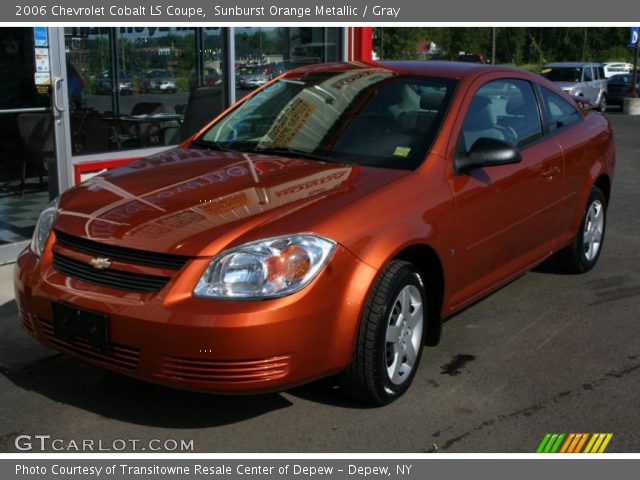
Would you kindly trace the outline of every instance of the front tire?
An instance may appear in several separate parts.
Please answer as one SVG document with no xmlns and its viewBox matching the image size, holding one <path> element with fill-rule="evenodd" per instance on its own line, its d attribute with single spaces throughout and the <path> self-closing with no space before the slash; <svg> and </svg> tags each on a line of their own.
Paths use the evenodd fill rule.
<svg viewBox="0 0 640 480">
<path fill-rule="evenodd" d="M 607 201 L 602 191 L 598 186 L 593 186 L 587 201 L 580 227 L 572 244 L 557 254 L 557 260 L 561 271 L 568 273 L 583 273 L 592 269 L 596 264 L 602 250 L 606 226 L 606 217 Z"/>
<path fill-rule="evenodd" d="M 362 401 L 377 405 L 386 405 L 407 391 L 414 377 L 420 361 L 424 336 L 426 308 L 426 296 L 419 272 L 410 262 L 395 260 L 387 265 L 377 280 L 367 301 L 357 336 L 351 363 L 341 376 L 343 386 L 347 394 Z"/>
</svg>

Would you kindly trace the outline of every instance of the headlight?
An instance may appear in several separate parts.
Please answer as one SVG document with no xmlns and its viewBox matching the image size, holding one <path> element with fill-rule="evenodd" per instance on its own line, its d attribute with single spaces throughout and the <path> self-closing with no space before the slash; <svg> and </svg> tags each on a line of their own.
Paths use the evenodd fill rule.
<svg viewBox="0 0 640 480">
<path fill-rule="evenodd" d="M 58 198 L 56 198 L 48 205 L 40 215 L 34 230 L 31 242 L 31 249 L 37 256 L 41 256 L 45 244 L 51 231 L 53 223 L 57 213 L 58 205 Z"/>
<path fill-rule="evenodd" d="M 309 234 L 298 234 L 271 238 L 246 244 L 223 252 L 214 258 L 199 280 L 193 291 L 195 296 L 217 298 L 240 298 L 249 299 L 281 297 L 295 292 L 303 288 L 313 280 L 327 262 L 336 246 L 336 242 L 317 235 Z"/>
</svg>

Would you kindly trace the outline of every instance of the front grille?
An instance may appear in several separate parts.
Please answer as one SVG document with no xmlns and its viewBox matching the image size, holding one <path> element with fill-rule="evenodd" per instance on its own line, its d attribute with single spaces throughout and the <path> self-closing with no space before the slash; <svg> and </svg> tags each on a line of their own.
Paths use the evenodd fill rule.
<svg viewBox="0 0 640 480">
<path fill-rule="evenodd" d="M 70 258 L 55 252 L 53 254 L 53 265 L 55 270 L 70 277 L 79 279 L 86 282 L 122 290 L 140 292 L 154 292 L 165 286 L 170 279 L 169 277 L 148 275 L 111 269 L 97 270 L 88 264 Z"/>
<path fill-rule="evenodd" d="M 110 245 L 83 238 L 70 235 L 59 231 L 55 231 L 56 237 L 56 243 L 66 248 L 92 255 L 110 258 L 114 260 L 148 266 L 178 270 L 189 260 L 189 257 L 179 255 L 165 254 Z"/>
<path fill-rule="evenodd" d="M 107 345 L 107 349 L 106 353 L 99 353 L 94 351 L 87 340 L 78 337 L 74 337 L 67 342 L 60 339 L 54 335 L 54 328 L 52 322 L 41 318 L 38 318 L 43 333 L 48 343 L 60 350 L 65 352 L 74 354 L 91 361 L 106 367 L 115 368 L 130 371 L 135 370 L 138 366 L 140 355 L 140 349 L 131 346 L 110 342 Z"/>
<path fill-rule="evenodd" d="M 252 382 L 273 380 L 285 376 L 289 371 L 291 359 L 291 355 L 282 355 L 263 359 L 229 361 L 171 357 L 165 357 L 163 361 L 162 370 L 159 376 L 167 378 L 189 381 L 206 382 L 214 383 L 219 382 Z"/>
</svg>

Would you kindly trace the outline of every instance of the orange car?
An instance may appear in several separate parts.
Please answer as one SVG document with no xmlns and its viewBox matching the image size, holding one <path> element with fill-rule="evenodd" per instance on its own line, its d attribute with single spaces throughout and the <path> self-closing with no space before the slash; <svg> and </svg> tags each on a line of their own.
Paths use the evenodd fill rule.
<svg viewBox="0 0 640 480">
<path fill-rule="evenodd" d="M 437 344 L 443 319 L 556 254 L 558 266 L 579 273 L 593 268 L 602 250 L 606 211 L 615 161 L 611 127 L 605 116 L 584 109 L 546 79 L 514 68 L 446 62 L 391 62 L 379 64 L 337 64 L 305 67 L 280 76 L 228 110 L 183 145 L 93 178 L 65 192 L 40 215 L 31 246 L 20 254 L 14 276 L 21 323 L 36 340 L 109 370 L 184 389 L 230 393 L 273 392 L 339 372 L 347 393 L 368 402 L 385 405 L 406 391 L 417 371 L 423 344 Z"/>
</svg>

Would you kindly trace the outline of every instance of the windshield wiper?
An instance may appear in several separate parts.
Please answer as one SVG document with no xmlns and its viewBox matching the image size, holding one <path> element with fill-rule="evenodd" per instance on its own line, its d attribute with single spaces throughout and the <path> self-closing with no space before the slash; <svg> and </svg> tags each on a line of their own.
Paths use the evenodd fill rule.
<svg viewBox="0 0 640 480">
<path fill-rule="evenodd" d="M 257 148 L 253 150 L 255 153 L 279 155 L 289 157 L 296 157 L 321 161 L 335 163 L 344 163 L 333 158 L 315 153 L 289 147 L 271 147 L 269 148 L 265 147 L 263 148 Z"/>
</svg>

